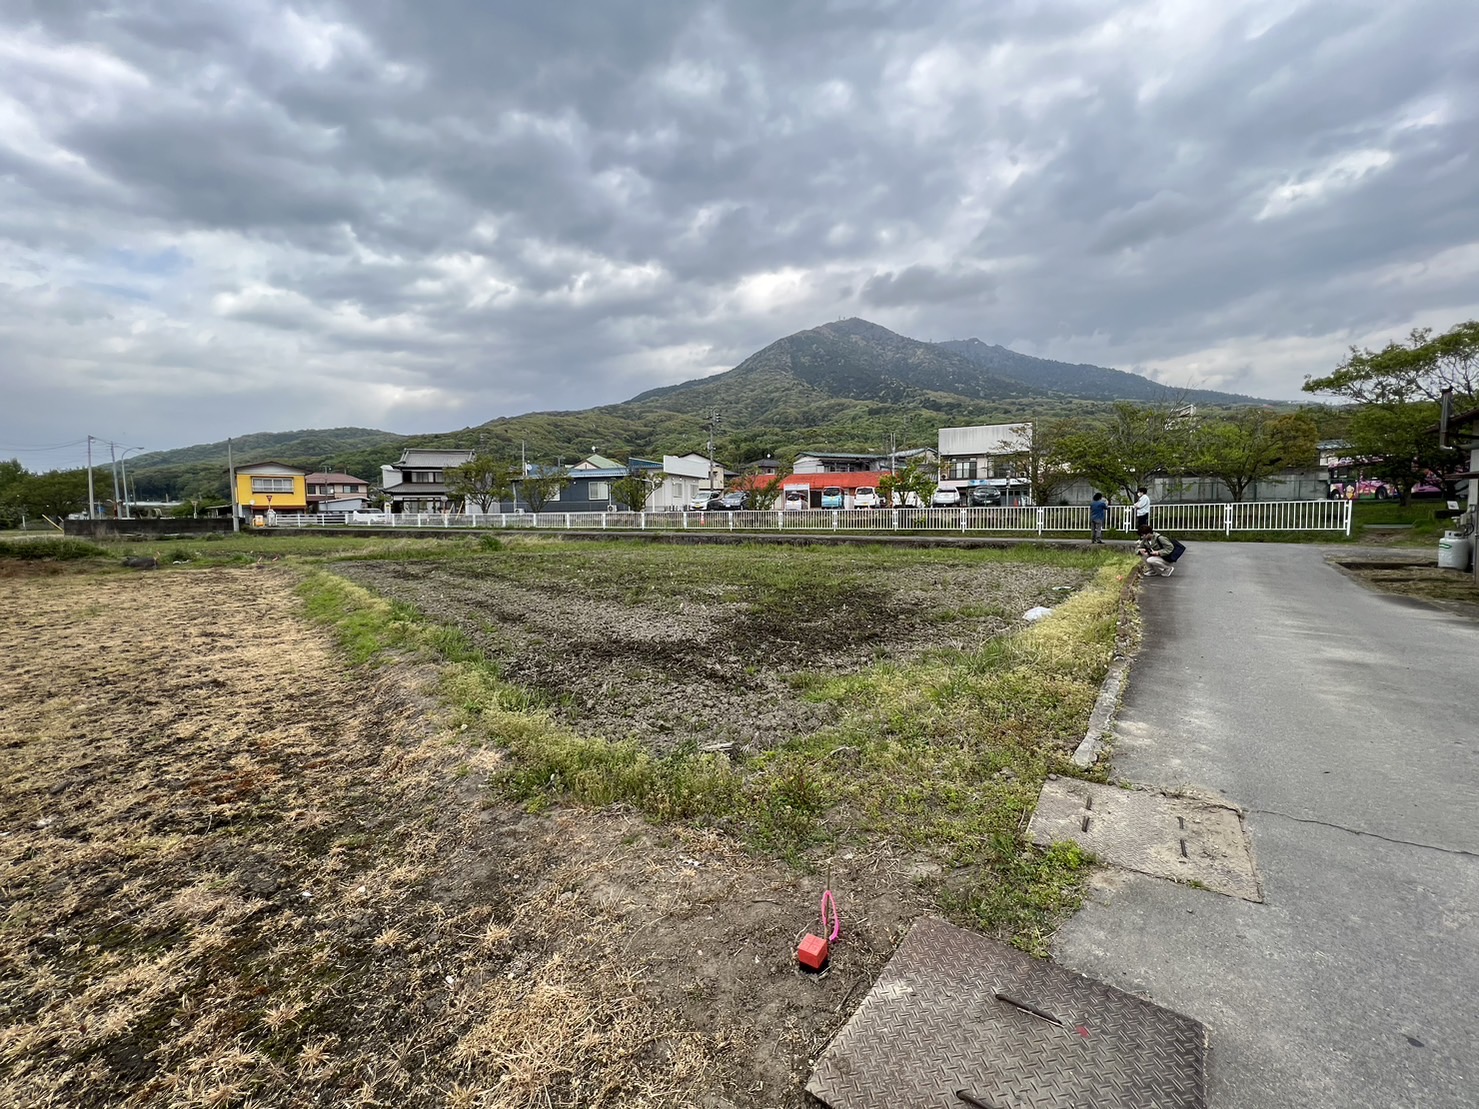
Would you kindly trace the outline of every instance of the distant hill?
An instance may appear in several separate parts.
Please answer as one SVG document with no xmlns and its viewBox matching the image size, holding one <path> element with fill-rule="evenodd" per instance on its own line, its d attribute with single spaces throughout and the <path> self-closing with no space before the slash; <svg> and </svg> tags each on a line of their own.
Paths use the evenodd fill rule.
<svg viewBox="0 0 1479 1109">
<path fill-rule="evenodd" d="M 941 342 L 935 345 L 968 359 L 992 375 L 1028 386 L 1035 392 L 1049 391 L 1084 399 L 1110 401 L 1121 400 L 1148 403 L 1177 399 L 1193 403 L 1226 406 L 1268 403 L 1257 398 L 1208 390 L 1180 389 L 1157 382 L 1138 374 L 1086 364 L 1071 364 L 1025 355 L 999 345 L 988 344 L 976 338 Z"/>
<path fill-rule="evenodd" d="M 232 439 L 232 452 L 237 462 L 274 460 L 287 462 L 291 459 L 302 460 L 315 458 L 325 460 L 334 455 L 379 447 L 400 442 L 407 437 L 392 432 L 351 427 L 248 434 Z M 140 471 L 158 467 L 219 462 L 224 467 L 227 455 L 227 443 L 223 441 L 142 454 L 130 464 Z"/>
<path fill-rule="evenodd" d="M 405 436 L 385 431 L 353 427 L 256 433 L 233 438 L 229 447 L 232 460 L 237 464 L 273 460 L 311 470 L 332 468 L 372 481 L 379 479 L 379 465 L 398 457 L 403 444 L 411 441 Z M 128 474 L 144 499 L 198 495 L 225 496 L 228 444 L 223 441 L 142 454 L 128 462 Z"/>
</svg>

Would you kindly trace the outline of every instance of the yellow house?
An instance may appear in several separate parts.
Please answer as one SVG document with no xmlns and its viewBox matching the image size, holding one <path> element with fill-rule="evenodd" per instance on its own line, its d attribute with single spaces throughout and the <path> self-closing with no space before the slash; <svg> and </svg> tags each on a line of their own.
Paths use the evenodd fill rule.
<svg viewBox="0 0 1479 1109">
<path fill-rule="evenodd" d="M 235 499 L 241 516 L 256 521 L 270 512 L 303 512 L 307 510 L 306 471 L 280 463 L 268 461 L 237 467 Z"/>
</svg>

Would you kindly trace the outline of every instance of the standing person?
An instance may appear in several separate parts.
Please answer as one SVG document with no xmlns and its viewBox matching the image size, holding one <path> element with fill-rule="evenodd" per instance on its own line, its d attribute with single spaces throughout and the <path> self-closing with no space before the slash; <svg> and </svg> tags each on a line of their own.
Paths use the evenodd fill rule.
<svg viewBox="0 0 1479 1109">
<path fill-rule="evenodd" d="M 1104 528 L 1107 522 L 1109 505 L 1101 492 L 1094 492 L 1090 506 L 1091 544 L 1102 544 Z"/>
<path fill-rule="evenodd" d="M 1137 491 L 1138 495 L 1134 503 L 1135 524 L 1137 532 L 1141 529 L 1150 525 L 1151 501 L 1146 487 L 1139 487 Z"/>
<path fill-rule="evenodd" d="M 1175 546 L 1171 540 L 1153 530 L 1149 525 L 1145 524 L 1138 528 L 1139 540 L 1137 551 L 1144 560 L 1147 572 L 1162 576 L 1169 576 L 1175 571 L 1170 557 L 1175 553 Z"/>
</svg>

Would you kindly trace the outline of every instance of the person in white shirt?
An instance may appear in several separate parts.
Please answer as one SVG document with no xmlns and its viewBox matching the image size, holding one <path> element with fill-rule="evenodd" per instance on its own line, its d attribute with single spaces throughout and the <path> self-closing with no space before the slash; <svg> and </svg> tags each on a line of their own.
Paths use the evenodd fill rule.
<svg viewBox="0 0 1479 1109">
<path fill-rule="evenodd" d="M 1151 503 L 1147 488 L 1141 487 L 1137 489 L 1138 496 L 1134 503 L 1135 525 L 1137 532 L 1143 527 L 1148 527 L 1150 523 Z"/>
</svg>

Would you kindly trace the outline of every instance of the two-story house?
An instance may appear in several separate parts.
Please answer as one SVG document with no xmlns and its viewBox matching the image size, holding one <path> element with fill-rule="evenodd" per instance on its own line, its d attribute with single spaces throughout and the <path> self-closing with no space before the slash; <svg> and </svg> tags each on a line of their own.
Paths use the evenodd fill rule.
<svg viewBox="0 0 1479 1109">
<path fill-rule="evenodd" d="M 471 462 L 476 457 L 473 450 L 406 448 L 398 462 L 382 466 L 382 486 L 392 511 L 401 513 L 460 511 L 463 503 L 449 491 L 446 470 Z"/>
<path fill-rule="evenodd" d="M 346 473 L 332 472 L 314 472 L 306 475 L 305 480 L 309 510 L 313 512 L 340 512 L 363 511 L 369 507 L 369 482 Z"/>
<path fill-rule="evenodd" d="M 235 467 L 235 502 L 241 518 L 260 523 L 269 513 L 284 512 L 305 512 L 308 505 L 304 470 L 274 461 L 265 461 Z"/>
</svg>

